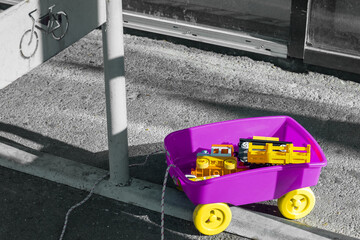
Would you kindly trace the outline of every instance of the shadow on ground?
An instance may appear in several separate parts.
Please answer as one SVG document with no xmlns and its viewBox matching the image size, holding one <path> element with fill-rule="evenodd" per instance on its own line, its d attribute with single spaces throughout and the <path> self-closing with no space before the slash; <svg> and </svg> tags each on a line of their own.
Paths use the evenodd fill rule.
<svg viewBox="0 0 360 240">
<path fill-rule="evenodd" d="M 206 100 L 194 97 L 185 97 L 181 95 L 172 94 L 171 98 L 177 98 L 190 104 L 200 104 L 205 106 L 211 113 L 211 110 L 219 110 L 222 112 L 231 112 L 236 114 L 237 118 L 264 116 L 287 115 L 292 117 L 308 130 L 318 141 L 321 146 L 321 141 L 335 142 L 340 148 L 344 145 L 350 147 L 359 152 L 358 146 L 360 145 L 360 125 L 356 123 L 338 121 L 334 120 L 323 120 L 311 117 L 294 114 L 287 114 L 286 112 L 261 110 L 229 103 L 221 103 L 214 100 Z M 43 146 L 40 151 L 46 153 L 91 165 L 99 168 L 108 169 L 108 151 L 97 152 L 95 153 L 43 135 L 12 124 L 0 122 L 0 132 L 9 133 L 39 144 Z M 130 146 L 129 152 L 141 152 L 146 149 L 161 150 L 164 143 L 157 143 L 134 146 Z M 17 143 L 4 137 L 0 137 L 0 141 L 7 144 L 16 146 L 33 154 L 35 150 L 22 146 Z M 141 153 L 129 159 L 130 164 L 140 162 L 145 160 L 146 155 L 141 156 Z M 153 164 L 152 156 L 149 160 L 149 166 L 158 166 L 158 164 Z M 164 167 L 161 169 L 155 169 L 151 174 L 155 175 L 160 170 L 164 170 Z M 132 173 L 136 176 L 136 170 Z M 306 106 L 307 104 L 302 104 Z M 165 164 L 160 164 L 162 166 Z"/>
<path fill-rule="evenodd" d="M 3 206 L 10 204 L 6 211 L 11 211 L 13 224 L 0 224 L 4 226 L 0 233 L 4 236 L 14 232 L 16 227 L 19 231 L 14 234 L 24 234 L 23 239 L 33 239 L 33 236 L 45 235 L 55 237 L 60 230 L 64 215 L 71 204 L 81 200 L 85 197 L 86 192 L 67 187 L 63 189 L 62 185 L 15 172 L 10 170 L 2 171 L 2 179 L 11 179 L 13 186 L 8 185 L 1 187 L 6 190 Z M 70 239 L 110 239 L 112 235 L 123 236 L 127 231 L 122 228 L 129 229 L 133 223 L 139 229 L 136 233 L 137 239 L 157 239 L 159 230 L 160 214 L 97 196 L 92 198 L 86 208 L 77 210 L 82 212 L 78 216 L 75 211 L 70 223 L 69 230 Z M 107 169 L 108 155 L 107 151 L 94 153 L 16 126 L 0 122 L 0 131 L 10 133 L 45 146 L 40 151 L 47 153 L 102 168 Z M 356 124 L 333 121 L 323 121 L 307 117 L 294 115 L 293 117 L 319 138 L 334 141 L 340 144 L 347 144 L 354 147 L 359 143 L 352 141 L 353 134 L 359 132 L 360 126 Z M 137 154 L 129 159 L 129 164 L 141 164 L 147 162 L 143 165 L 135 166 L 130 168 L 131 176 L 158 184 L 162 184 L 164 174 L 166 167 L 164 161 L 165 157 L 163 153 L 158 153 L 150 156 Z M 323 230 L 313 229 L 281 218 L 276 206 L 258 203 L 241 206 L 285 223 L 334 239 L 353 239 L 348 237 Z M 189 239 L 176 233 L 194 235 L 198 234 L 192 223 L 181 221 L 175 218 L 166 217 L 171 230 L 166 233 L 169 239 Z M 260 111 L 248 108 L 215 103 L 202 100 L 201 104 L 208 104 L 210 108 L 220 108 L 228 111 L 241 112 L 241 117 L 252 116 L 280 115 L 278 112 Z M 139 145 L 130 147 L 131 152 L 142 152 L 146 149 L 161 150 L 163 143 L 159 143 Z M 19 145 L 15 142 L 2 137 L 0 141 L 26 151 L 36 154 L 35 150 Z M 56 214 L 56 221 L 46 230 L 39 229 L 38 226 L 51 222 L 48 215 Z M 111 230 L 105 234 L 96 230 L 101 223 Z M 36 184 L 38 189 L 33 189 L 33 185 L 28 185 L 38 180 L 42 184 Z M 174 187 L 173 183 L 169 180 L 168 187 Z M 25 210 L 21 211 L 19 206 L 27 206 Z M 34 232 L 25 231 L 25 229 L 34 228 Z M 88 226 L 93 226 L 92 230 L 88 231 Z M 343 135 L 339 136 L 338 131 L 342 131 Z M 127 219 L 126 223 L 122 221 L 123 217 Z M 49 209 L 56 212 L 50 214 Z M 14 217 L 22 221 L 14 221 Z M 83 215 L 88 216 L 84 220 Z M 128 235 L 123 238 L 131 237 Z M 92 162 L 95 158 L 96 162 Z"/>
<path fill-rule="evenodd" d="M 58 239 L 60 235 L 64 222 L 65 214 L 71 206 L 85 198 L 88 192 L 76 189 L 12 170 L 0 167 L 0 177 L 2 180 L 0 184 L 2 195 L 0 201 L 2 208 L 2 216 L 0 219 L 0 239 L 20 239 L 24 240 L 43 239 Z M 74 210 L 70 216 L 64 239 L 74 239 L 78 240 L 87 239 L 97 239 L 101 240 L 112 239 L 160 239 L 160 214 L 155 212 L 100 196 L 94 194 L 87 203 Z M 200 237 L 199 233 L 191 222 L 182 220 L 168 216 L 165 217 L 165 235 L 166 239 L 170 239 L 179 240 L 196 238 Z M 230 234 L 225 233 L 221 236 L 227 236 Z"/>
</svg>

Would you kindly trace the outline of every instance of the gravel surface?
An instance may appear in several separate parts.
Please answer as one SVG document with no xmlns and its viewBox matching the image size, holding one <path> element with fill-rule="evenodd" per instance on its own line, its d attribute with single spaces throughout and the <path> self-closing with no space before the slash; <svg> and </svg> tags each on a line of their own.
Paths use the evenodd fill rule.
<svg viewBox="0 0 360 240">
<path fill-rule="evenodd" d="M 323 169 L 318 185 L 313 188 L 317 200 L 313 213 L 296 222 L 354 237 L 360 238 L 360 215 L 359 200 L 360 166 L 358 145 L 360 145 L 360 83 L 342 80 L 334 76 L 313 72 L 297 73 L 286 71 L 268 62 L 256 61 L 244 56 L 230 56 L 137 36 L 125 35 L 125 55 L 127 88 L 128 122 L 130 163 L 140 162 L 144 160 L 146 155 L 162 147 L 164 137 L 172 131 L 203 124 L 247 117 L 275 115 L 289 115 L 298 121 L 312 134 L 322 147 L 328 160 L 328 166 Z M 0 141 L 9 144 L 19 144 L 30 151 L 41 151 L 107 169 L 107 142 L 101 31 L 95 30 L 80 41 L 47 62 L 0 91 Z M 131 170 L 132 176 L 161 184 L 165 167 L 163 153 L 150 158 L 146 168 L 136 167 Z M 276 204 L 275 200 L 246 207 L 267 213 Z M 66 213 L 65 208 L 57 211 Z"/>
</svg>

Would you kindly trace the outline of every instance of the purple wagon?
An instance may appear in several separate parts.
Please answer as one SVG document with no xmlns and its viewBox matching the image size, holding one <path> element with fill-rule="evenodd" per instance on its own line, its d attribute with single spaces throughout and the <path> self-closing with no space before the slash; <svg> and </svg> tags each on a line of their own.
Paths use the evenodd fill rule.
<svg viewBox="0 0 360 240">
<path fill-rule="evenodd" d="M 272 116 L 270 117 L 263 117 L 234 120 L 199 126 L 186 129 L 171 133 L 165 138 L 164 142 L 166 153 L 167 165 L 173 164 L 177 167 L 170 169 L 170 174 L 174 181 L 181 185 L 184 192 L 193 203 L 198 205 L 194 212 L 194 222 L 199 231 L 209 236 L 224 231 L 231 221 L 231 213 L 226 204 L 241 205 L 274 199 L 278 199 L 278 206 L 281 213 L 287 218 L 294 219 L 306 216 L 312 209 L 315 203 L 315 196 L 309 187 L 317 184 L 322 167 L 326 166 L 327 162 L 323 152 L 313 137 L 298 123 L 293 119 L 287 116 Z M 311 158 L 310 163 L 280 165 L 258 168 L 226 175 L 216 178 L 195 182 L 188 179 L 185 175 L 190 174 L 192 168 L 196 167 L 196 155 L 203 150 L 208 150 L 212 144 L 230 144 L 234 146 L 234 150 L 238 151 L 238 143 L 240 138 L 250 138 L 254 136 L 278 137 L 281 141 L 293 142 L 294 146 L 305 147 L 309 144 L 311 145 Z"/>
</svg>

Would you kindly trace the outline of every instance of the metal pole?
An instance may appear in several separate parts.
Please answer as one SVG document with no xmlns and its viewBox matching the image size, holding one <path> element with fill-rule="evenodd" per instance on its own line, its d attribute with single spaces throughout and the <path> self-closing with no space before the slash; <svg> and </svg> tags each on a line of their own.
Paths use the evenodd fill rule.
<svg viewBox="0 0 360 240">
<path fill-rule="evenodd" d="M 117 184 L 126 184 L 129 179 L 128 154 L 127 118 L 126 99 L 124 60 L 123 31 L 122 6 L 122 0 L 106 0 L 106 7 L 107 21 L 102 27 L 104 64 L 105 80 L 106 108 L 107 112 L 108 141 L 109 155 L 110 180 Z"/>
</svg>

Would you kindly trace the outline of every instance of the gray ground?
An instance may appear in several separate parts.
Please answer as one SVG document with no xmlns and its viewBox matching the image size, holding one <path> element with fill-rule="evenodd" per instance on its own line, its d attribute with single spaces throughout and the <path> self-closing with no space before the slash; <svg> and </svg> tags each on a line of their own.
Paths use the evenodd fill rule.
<svg viewBox="0 0 360 240">
<path fill-rule="evenodd" d="M 64 222 L 65 214 L 71 206 L 85 198 L 88 193 L 79 190 L 11 170 L 0 168 L 0 190 L 2 194 L 0 201 L 2 208 L 0 222 L 0 239 L 9 240 L 59 239 Z M 148 240 L 160 239 L 160 214 L 127 204 L 94 195 L 88 202 L 73 211 L 70 217 L 64 239 L 81 240 L 102 240 L 125 239 Z M 166 230 L 165 235 L 166 239 L 182 240 L 189 239 L 196 239 L 209 240 L 222 239 L 239 240 L 244 238 L 226 233 L 222 233 L 217 236 L 201 236 L 192 223 L 172 217 L 166 216 L 165 221 Z"/>
<path fill-rule="evenodd" d="M 353 237 L 360 238 L 360 217 L 359 202 L 360 164 L 358 147 L 360 143 L 360 84 L 339 79 L 333 76 L 312 72 L 297 73 L 286 71 L 270 63 L 253 60 L 247 57 L 224 55 L 141 37 L 125 35 L 125 51 L 128 109 L 128 125 L 131 163 L 144 161 L 146 155 L 162 147 L 164 137 L 172 131 L 212 122 L 248 117 L 271 115 L 288 115 L 296 119 L 312 134 L 322 147 L 328 160 L 328 166 L 323 169 L 318 186 L 312 187 L 318 200 L 312 213 L 297 222 Z M 54 58 L 0 91 L 0 141 L 14 145 L 19 144 L 31 151 L 41 151 L 107 169 L 107 145 L 101 31 L 96 30 Z M 61 231 L 63 218 L 68 208 L 85 196 L 83 192 L 8 170 L 0 168 L 1 183 L 0 191 L 3 195 L 0 200 L 4 209 L 5 218 L 0 218 L 0 239 L 33 239 L 34 235 L 41 239 L 56 239 Z M 117 237 L 127 239 L 124 234 L 134 234 L 140 239 L 159 238 L 158 214 L 96 196 L 71 217 L 68 234 L 69 239 L 108 239 Z M 165 167 L 163 153 L 151 157 L 146 167 L 135 167 L 131 169 L 132 176 L 161 184 Z M 198 234 L 191 223 L 168 217 L 169 239 L 199 238 Z M 245 207 L 277 216 L 275 201 L 249 205 Z M 223 234 L 212 239 L 232 238 L 238 240 L 238 236 Z M 131 225 L 136 225 L 136 230 L 131 230 Z"/>
</svg>

